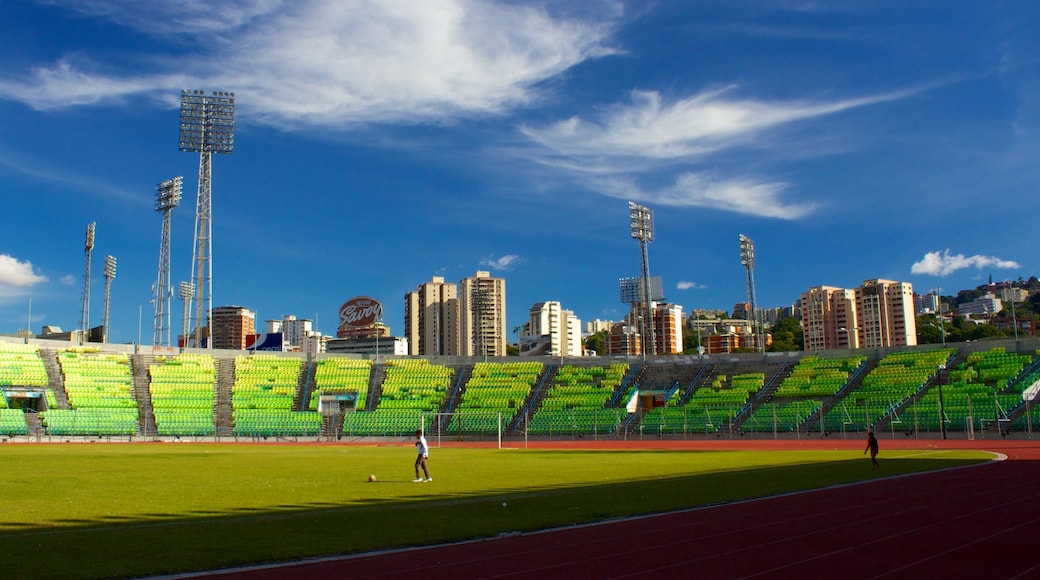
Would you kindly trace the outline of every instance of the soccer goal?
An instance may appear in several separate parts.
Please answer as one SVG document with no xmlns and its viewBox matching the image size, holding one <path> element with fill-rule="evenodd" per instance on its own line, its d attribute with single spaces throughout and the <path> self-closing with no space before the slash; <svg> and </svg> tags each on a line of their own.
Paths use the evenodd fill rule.
<svg viewBox="0 0 1040 580">
<path fill-rule="evenodd" d="M 438 445 L 443 441 L 496 441 L 499 448 L 503 447 L 504 436 L 510 417 L 505 416 L 500 412 L 482 412 L 467 411 L 463 412 L 443 413 L 428 414 L 423 417 L 424 426 L 428 440 Z"/>
</svg>

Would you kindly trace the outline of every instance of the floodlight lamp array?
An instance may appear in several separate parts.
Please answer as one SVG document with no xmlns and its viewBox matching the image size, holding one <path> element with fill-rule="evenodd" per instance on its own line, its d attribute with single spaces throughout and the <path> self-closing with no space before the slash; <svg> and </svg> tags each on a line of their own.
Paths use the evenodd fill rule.
<svg viewBox="0 0 1040 580">
<path fill-rule="evenodd" d="M 645 242 L 651 242 L 653 239 L 653 231 L 652 210 L 645 206 L 637 204 L 633 202 L 629 202 L 631 234 L 632 238 Z"/>
<path fill-rule="evenodd" d="M 183 90 L 181 95 L 180 132 L 179 148 L 181 151 L 230 154 L 233 150 L 234 138 L 235 94 L 230 92 L 214 91 L 210 96 L 199 90 Z"/>
<path fill-rule="evenodd" d="M 182 300 L 186 301 L 190 300 L 194 297 L 195 287 L 194 283 L 190 282 L 183 281 L 179 283 L 179 290 L 178 297 Z"/>
<path fill-rule="evenodd" d="M 105 257 L 104 270 L 104 277 L 107 279 L 114 279 L 116 276 L 116 271 L 117 261 L 115 257 L 109 255 Z"/>
<path fill-rule="evenodd" d="M 750 238 L 742 234 L 739 235 L 740 249 L 740 258 L 742 266 L 753 268 L 755 265 L 754 244 Z"/>
<path fill-rule="evenodd" d="M 164 181 L 156 186 L 156 200 L 155 211 L 164 211 L 178 206 L 182 196 L 182 177 L 178 176 L 169 180 Z"/>
<path fill-rule="evenodd" d="M 85 251 L 89 251 L 93 250 L 95 242 L 95 223 L 90 223 L 87 227 L 86 233 L 85 246 Z"/>
</svg>

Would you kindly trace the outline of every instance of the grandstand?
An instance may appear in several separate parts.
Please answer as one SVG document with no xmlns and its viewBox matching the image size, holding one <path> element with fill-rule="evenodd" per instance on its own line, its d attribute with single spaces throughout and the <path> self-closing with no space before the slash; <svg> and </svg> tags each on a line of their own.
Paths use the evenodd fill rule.
<svg viewBox="0 0 1040 580">
<path fill-rule="evenodd" d="M 157 433 L 161 436 L 213 436 L 216 432 L 214 418 L 216 373 L 213 357 L 207 354 L 184 353 L 170 358 L 158 357 L 154 363 L 148 367 L 150 378 L 149 386 Z"/>
<path fill-rule="evenodd" d="M 812 355 L 802 357 L 776 389 L 769 402 L 758 407 L 742 424 L 742 430 L 749 432 L 796 432 L 807 429 L 809 420 L 823 409 L 825 402 L 835 397 L 848 385 L 854 374 L 862 368 L 866 360 L 865 356 L 828 358 Z"/>
<path fill-rule="evenodd" d="M 235 379 L 232 391 L 233 435 L 264 438 L 280 437 L 318 436 L 321 426 L 321 414 L 311 411 L 294 411 L 293 406 L 300 378 L 302 363 L 300 359 L 266 354 L 239 355 L 235 360 Z"/>
<path fill-rule="evenodd" d="M 447 434 L 496 434 L 504 424 L 510 423 L 527 400 L 534 386 L 545 370 L 545 365 L 536 361 L 506 362 L 476 362 L 462 392 L 461 399 L 452 411 L 447 429 Z"/>
<path fill-rule="evenodd" d="M 608 407 L 617 389 L 621 389 L 630 365 L 626 363 L 614 363 L 608 366 L 591 366 L 563 365 L 557 369 L 553 380 L 539 401 L 532 401 L 532 408 L 527 410 L 526 432 L 531 435 L 550 435 L 605 434 L 614 432 L 628 413 L 624 409 Z"/>
<path fill-rule="evenodd" d="M 797 436 L 860 432 L 869 428 L 916 435 L 946 430 L 959 436 L 1032 432 L 1038 411 L 1024 402 L 1040 388 L 1040 358 L 1035 347 L 1015 353 L 1009 342 L 897 349 L 876 352 L 789 353 L 773 356 L 669 357 L 647 362 L 622 357 L 579 360 L 556 366 L 551 359 L 501 358 L 494 359 L 383 357 L 377 363 L 367 358 L 327 355 L 312 360 L 293 353 L 245 354 L 239 351 L 169 350 L 160 354 L 137 354 L 125 345 L 72 345 L 50 341 L 16 342 L 0 337 L 0 436 L 31 438 L 199 438 L 400 437 L 421 426 L 437 436 L 490 438 L 500 433 L 507 437 L 682 437 Z M 325 417 L 318 407 L 324 394 L 356 403 Z M 943 422 L 939 422 L 939 384 L 942 388 Z"/>
<path fill-rule="evenodd" d="M 1007 353 L 1002 346 L 985 351 L 969 353 L 957 367 L 947 371 L 940 404 L 938 384 L 920 395 L 912 403 L 901 408 L 889 419 L 908 431 L 941 430 L 940 419 L 944 422 L 947 429 L 963 430 L 969 433 L 995 425 L 1003 430 L 1001 424 L 1010 422 L 1008 411 L 1018 406 L 1022 401 L 1022 391 L 1015 389 L 1013 385 L 1022 385 L 1014 381 L 1032 361 L 1031 356 Z"/>
<path fill-rule="evenodd" d="M 132 393 L 133 386 L 130 359 L 126 353 L 104 353 L 97 347 L 74 347 L 58 352 L 58 359 L 64 378 L 64 385 L 69 403 L 68 409 L 52 407 L 41 413 L 41 422 L 49 435 L 59 435 L 133 436 L 138 433 L 138 404 Z"/>
<path fill-rule="evenodd" d="M 425 359 L 400 358 L 386 360 L 385 376 L 378 394 L 367 407 L 371 410 L 344 414 L 343 434 L 354 436 L 394 436 L 407 435 L 424 425 L 423 421 L 428 418 L 432 421 L 441 408 L 455 372 L 454 368 L 433 364 Z"/>
<path fill-rule="evenodd" d="M 930 350 L 916 350 L 890 353 L 880 360 L 877 366 L 868 373 L 859 387 L 848 391 L 842 401 L 829 410 L 823 417 L 824 428 L 830 432 L 851 430 L 857 431 L 870 429 L 881 419 L 895 412 L 928 386 L 935 381 L 940 365 L 948 364 L 957 351 L 951 348 Z"/>
</svg>

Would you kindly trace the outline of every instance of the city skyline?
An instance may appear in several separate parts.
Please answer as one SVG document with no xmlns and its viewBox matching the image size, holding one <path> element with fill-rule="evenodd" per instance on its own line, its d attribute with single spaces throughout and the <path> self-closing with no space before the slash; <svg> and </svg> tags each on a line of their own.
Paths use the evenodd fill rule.
<svg viewBox="0 0 1040 580">
<path fill-rule="evenodd" d="M 190 280 L 198 157 L 178 151 L 178 102 L 182 89 L 236 93 L 235 151 L 213 164 L 213 306 L 246 306 L 262 321 L 291 314 L 315 320 L 315 331 L 335 335 L 339 305 L 355 296 L 371 296 L 384 303 L 384 320 L 398 336 L 404 333 L 404 296 L 434 276 L 456 282 L 481 269 L 507 280 L 507 328 L 523 324 L 533 303 L 556 300 L 582 320 L 620 320 L 629 309 L 618 298 L 618 280 L 640 274 L 640 246 L 629 236 L 628 201 L 653 209 L 655 236 L 649 247 L 650 276 L 662 276 L 666 301 L 694 309 L 730 310 L 747 296 L 738 235 L 755 240 L 756 307 L 788 306 L 813 285 L 851 288 L 876 277 L 907 282 L 922 294 L 938 288 L 946 296 L 994 280 L 1025 278 L 1038 270 L 1028 226 L 1038 211 L 1040 103 L 1040 8 L 1027 4 L 974 5 L 711 2 L 482 2 L 431 0 L 420 6 L 311 0 L 290 4 L 245 0 L 212 8 L 186 2 L 28 0 L 7 4 L 0 26 L 0 216 L 0 334 L 52 325 L 71 331 L 80 323 L 84 228 L 97 222 L 90 304 L 101 305 L 103 257 L 119 259 L 119 276 L 112 281 L 111 342 L 152 341 L 152 285 L 159 267 L 161 220 L 154 210 L 155 185 L 183 175 L 184 201 L 172 211 L 170 252 L 174 318 L 178 318 L 177 282 Z M 101 323 L 101 307 L 90 309 L 91 327 Z"/>
</svg>

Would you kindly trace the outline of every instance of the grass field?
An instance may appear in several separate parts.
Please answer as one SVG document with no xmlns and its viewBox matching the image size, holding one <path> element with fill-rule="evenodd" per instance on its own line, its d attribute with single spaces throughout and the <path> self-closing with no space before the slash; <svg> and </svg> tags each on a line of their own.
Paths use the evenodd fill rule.
<svg viewBox="0 0 1040 580">
<path fill-rule="evenodd" d="M 412 484 L 414 449 L 407 443 L 387 446 L 173 445 L 4 445 L 0 451 L 0 578 L 83 578 L 120 577 L 192 571 L 482 537 L 597 521 L 628 515 L 669 511 L 906 473 L 968 465 L 991 457 L 978 451 L 887 451 L 880 476 L 857 451 L 567 451 L 434 448 L 429 465 L 434 482 Z"/>
</svg>

